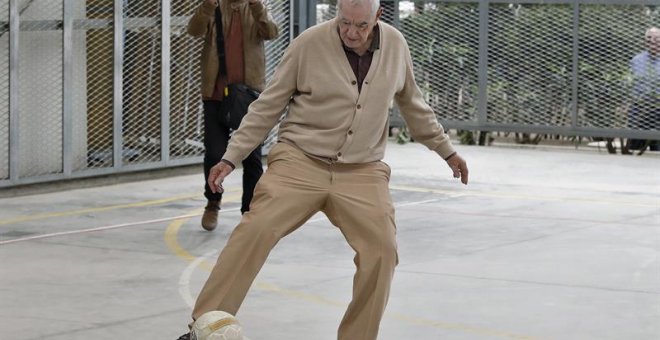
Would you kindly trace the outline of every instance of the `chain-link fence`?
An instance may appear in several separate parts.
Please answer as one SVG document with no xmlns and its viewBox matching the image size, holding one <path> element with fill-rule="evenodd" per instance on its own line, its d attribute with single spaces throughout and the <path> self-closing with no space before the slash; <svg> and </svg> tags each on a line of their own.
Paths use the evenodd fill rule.
<svg viewBox="0 0 660 340">
<path fill-rule="evenodd" d="M 188 35 L 186 31 L 188 20 L 202 0 L 11 0 L 0 2 L 0 187 L 137 170 L 201 163 L 203 152 L 203 114 L 201 105 L 199 63 L 202 41 Z M 288 0 L 268 0 L 267 4 L 270 13 L 278 24 L 281 35 L 275 40 L 266 42 L 267 76 L 269 80 L 291 38 L 293 7 Z"/>
<path fill-rule="evenodd" d="M 203 118 L 199 90 L 199 57 L 202 42 L 185 34 L 186 22 L 201 0 L 12 0 L 0 2 L 0 187 L 129 171 L 199 163 L 203 154 Z M 399 28 L 409 43 L 417 82 L 445 127 L 470 131 L 497 131 L 576 136 L 660 139 L 660 70 L 660 58 L 632 59 L 646 51 L 645 32 L 651 26 L 660 26 L 660 3 L 656 0 L 443 0 L 413 1 L 381 0 L 383 12 L 382 20 Z M 280 27 L 280 38 L 266 43 L 267 79 L 271 76 L 294 32 L 316 23 L 336 17 L 336 0 L 267 0 L 270 12 Z M 405 125 L 394 106 L 391 115 L 391 125 Z M 272 142 L 273 132 L 265 144 Z"/>
</svg>

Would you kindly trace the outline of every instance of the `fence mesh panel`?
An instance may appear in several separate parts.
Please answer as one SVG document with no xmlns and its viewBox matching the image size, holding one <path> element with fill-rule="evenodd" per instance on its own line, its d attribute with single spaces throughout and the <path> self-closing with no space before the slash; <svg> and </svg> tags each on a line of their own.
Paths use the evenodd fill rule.
<svg viewBox="0 0 660 340">
<path fill-rule="evenodd" d="M 570 124 L 572 57 L 572 7 L 567 5 L 491 4 L 489 16 L 488 65 L 488 121 L 496 123 L 561 126 Z"/>
<path fill-rule="evenodd" d="M 82 127 L 73 129 L 74 139 L 81 144 L 74 143 L 74 148 L 85 149 L 86 159 L 75 158 L 73 168 L 79 170 L 86 168 L 101 168 L 113 166 L 113 43 L 114 34 L 112 29 L 114 6 L 109 2 L 101 3 L 97 1 L 88 4 L 82 9 L 76 8 L 76 14 L 80 9 L 84 13 L 79 19 L 77 14 L 74 24 L 73 58 L 74 70 L 74 94 L 73 105 L 76 117 L 82 116 Z"/>
<path fill-rule="evenodd" d="M 289 33 L 291 29 L 291 24 L 290 20 L 291 16 L 290 5 L 288 0 L 268 0 L 267 4 L 269 12 L 273 19 L 277 23 L 279 30 L 279 34 L 276 39 L 267 41 L 265 42 L 266 68 L 266 81 L 270 80 L 286 49 L 288 47 L 290 38 Z"/>
<path fill-rule="evenodd" d="M 19 9 L 21 25 L 21 31 L 19 35 L 19 91 L 20 91 L 18 120 L 19 138 L 19 152 L 18 157 L 20 177 L 32 177 L 62 172 L 62 67 L 63 45 L 62 30 L 59 24 L 62 18 L 62 2 L 44 1 L 21 2 Z"/>
<path fill-rule="evenodd" d="M 655 65 L 643 63 L 649 72 L 642 74 L 633 72 L 631 67 L 632 59 L 646 49 L 645 42 L 645 31 L 652 26 L 660 27 L 660 6 L 653 9 L 646 6 L 606 6 L 586 5 L 580 7 L 579 54 L 579 68 L 578 125 L 585 127 L 608 128 L 631 128 L 649 130 L 658 130 L 660 117 L 660 61 L 656 59 Z M 612 22 L 624 23 L 611 26 Z M 650 68 L 656 68 L 654 73 Z"/>
<path fill-rule="evenodd" d="M 442 3 L 414 4 L 403 4 L 405 10 L 401 12 L 400 29 L 408 42 L 413 60 L 416 81 L 428 102 L 442 121 L 451 120 L 467 121 L 475 119 L 477 101 L 477 74 L 478 56 L 479 12 L 476 4 L 462 4 Z"/>
<path fill-rule="evenodd" d="M 266 83 L 270 80 L 285 51 L 289 44 L 290 38 L 289 33 L 292 29 L 290 20 L 292 14 L 290 8 L 289 0 L 269 0 L 267 4 L 269 12 L 278 26 L 279 30 L 279 34 L 276 39 L 267 41 L 265 43 L 266 67 Z M 277 125 L 268 134 L 264 143 L 262 154 L 267 154 L 270 149 L 277 141 L 277 133 L 279 125 Z"/>
<path fill-rule="evenodd" d="M 123 148 L 122 153 L 124 161 L 129 164 L 160 161 L 161 117 L 161 54 L 162 50 L 160 21 L 161 9 L 161 4 L 159 0 L 145 0 L 141 1 L 130 2 L 123 8 L 124 30 L 123 96 L 122 120 L 123 128 Z"/>
<path fill-rule="evenodd" d="M 9 25 L 9 5 L 6 0 L 0 3 L 0 179 L 7 179 L 9 176 Z"/>
<path fill-rule="evenodd" d="M 185 158 L 203 155 L 203 112 L 201 104 L 200 83 L 200 58 L 203 40 L 194 38 L 187 34 L 186 29 L 189 18 L 199 6 L 200 1 L 196 0 L 172 1 L 171 16 L 172 14 L 170 39 L 171 49 L 170 57 L 171 62 L 170 69 L 171 82 L 170 97 L 170 150 L 171 158 Z"/>
</svg>

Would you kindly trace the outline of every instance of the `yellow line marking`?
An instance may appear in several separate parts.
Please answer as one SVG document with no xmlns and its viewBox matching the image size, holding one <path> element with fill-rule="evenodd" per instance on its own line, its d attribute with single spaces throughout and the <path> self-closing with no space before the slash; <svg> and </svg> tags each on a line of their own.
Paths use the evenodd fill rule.
<svg viewBox="0 0 660 340">
<path fill-rule="evenodd" d="M 177 236 L 180 229 L 183 224 L 189 220 L 188 218 L 183 218 L 174 221 L 167 226 L 164 236 L 164 240 L 169 249 L 177 256 L 182 258 L 188 261 L 193 261 L 197 258 L 188 252 L 179 244 Z M 203 209 L 199 209 L 192 212 L 193 213 L 199 213 L 203 211 Z"/>
<path fill-rule="evenodd" d="M 263 282 L 256 282 L 255 288 L 265 291 L 268 291 L 295 298 L 319 304 L 329 305 L 339 307 L 346 307 L 347 303 L 329 299 L 317 295 L 306 293 L 305 292 L 286 289 L 275 285 Z"/>
<path fill-rule="evenodd" d="M 521 195 L 517 194 L 509 193 L 484 192 L 468 190 L 448 190 L 425 188 L 404 186 L 394 185 L 390 185 L 390 189 L 395 190 L 414 192 L 435 193 L 456 197 L 461 196 L 471 196 L 494 197 L 513 198 L 529 200 L 554 201 L 570 201 L 587 202 L 613 204 L 621 205 L 619 204 L 658 208 L 660 206 L 657 202 L 656 204 L 639 201 L 609 200 L 579 197 L 542 196 Z"/>
<path fill-rule="evenodd" d="M 178 243 L 178 233 L 183 224 L 189 220 L 189 218 L 182 218 L 174 221 L 167 226 L 164 236 L 164 240 L 169 249 L 177 256 L 191 262 L 195 260 L 197 257 L 191 254 Z M 240 194 L 223 197 L 223 202 L 236 202 L 240 201 L 242 193 L 238 193 Z M 210 272 L 214 265 L 209 263 L 206 260 L 200 265 L 204 269 Z M 204 209 L 199 209 L 192 212 L 192 214 L 200 214 Z"/>
</svg>

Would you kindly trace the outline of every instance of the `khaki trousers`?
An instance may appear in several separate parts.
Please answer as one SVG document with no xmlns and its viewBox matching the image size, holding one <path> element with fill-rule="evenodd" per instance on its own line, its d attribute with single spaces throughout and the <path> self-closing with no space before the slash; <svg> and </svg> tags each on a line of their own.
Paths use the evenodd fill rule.
<svg viewBox="0 0 660 340">
<path fill-rule="evenodd" d="M 241 221 L 232 233 L 199 295 L 192 315 L 194 320 L 207 311 L 220 310 L 236 314 L 257 274 L 265 262 L 269 253 L 281 238 L 294 231 L 320 210 L 324 212 L 330 221 L 337 226 L 356 253 L 354 260 L 357 269 L 353 281 L 353 296 L 338 330 L 338 340 L 375 340 L 388 298 L 395 266 L 398 262 L 395 234 L 394 210 L 388 187 L 390 169 L 384 162 L 376 162 L 361 164 L 327 164 L 309 157 L 296 148 L 284 143 L 278 143 L 268 154 L 268 168 L 257 184 L 249 212 L 244 214 Z"/>
</svg>

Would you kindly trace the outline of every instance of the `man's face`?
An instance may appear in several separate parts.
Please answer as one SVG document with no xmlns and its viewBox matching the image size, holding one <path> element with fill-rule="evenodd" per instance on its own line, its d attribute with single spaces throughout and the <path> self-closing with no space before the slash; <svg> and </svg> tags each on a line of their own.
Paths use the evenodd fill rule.
<svg viewBox="0 0 660 340">
<path fill-rule="evenodd" d="M 652 32 L 646 36 L 646 45 L 648 50 L 651 55 L 656 56 L 660 55 L 660 32 Z"/>
<path fill-rule="evenodd" d="M 371 6 L 368 1 L 364 1 L 359 5 L 353 5 L 349 3 L 342 3 L 342 7 L 337 18 L 339 27 L 340 36 L 343 42 L 347 47 L 352 49 L 361 48 L 368 48 L 367 43 L 369 37 L 381 13 L 381 9 L 378 10 L 375 16 L 372 15 Z"/>
</svg>

